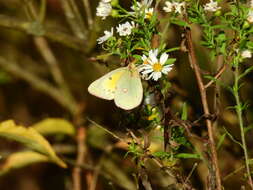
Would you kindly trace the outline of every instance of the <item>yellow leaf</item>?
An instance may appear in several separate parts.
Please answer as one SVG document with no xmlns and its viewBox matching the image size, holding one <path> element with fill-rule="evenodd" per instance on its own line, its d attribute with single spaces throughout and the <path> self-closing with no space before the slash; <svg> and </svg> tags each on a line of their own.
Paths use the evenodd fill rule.
<svg viewBox="0 0 253 190">
<path fill-rule="evenodd" d="M 56 163 L 60 166 L 65 168 L 67 167 L 65 163 L 58 157 L 49 143 L 45 138 L 34 129 L 32 128 L 26 128 L 22 126 L 17 126 L 12 120 L 8 120 L 1 123 L 0 124 L 0 137 L 2 137 L 10 139 L 21 143 L 35 151 L 36 151 L 49 157 L 49 159 Z"/>
<path fill-rule="evenodd" d="M 61 134 L 63 134 L 73 136 L 75 135 L 75 129 L 73 125 L 68 121 L 63 119 L 53 118 L 47 118 L 49 119 L 45 119 L 31 126 L 32 127 L 41 134 L 44 135 Z"/>
<path fill-rule="evenodd" d="M 10 171 L 14 169 L 18 169 L 29 165 L 34 163 L 43 162 L 50 162 L 50 159 L 46 156 L 42 154 L 35 152 L 31 151 L 27 151 L 25 152 L 19 152 L 11 154 L 6 160 L 2 166 L 1 164 L 0 171 L 0 175 L 3 175 Z"/>
</svg>

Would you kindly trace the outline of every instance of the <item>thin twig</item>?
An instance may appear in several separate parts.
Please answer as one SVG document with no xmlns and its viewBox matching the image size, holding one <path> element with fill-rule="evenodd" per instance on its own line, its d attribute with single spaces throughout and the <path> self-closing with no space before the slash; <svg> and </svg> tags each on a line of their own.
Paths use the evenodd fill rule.
<svg viewBox="0 0 253 190">
<path fill-rule="evenodd" d="M 185 181 L 184 184 L 186 184 L 192 175 L 194 171 L 198 165 L 198 163 L 194 163 L 193 167 L 192 168 Z M 184 186 L 184 185 L 183 184 L 183 186 Z"/>
<path fill-rule="evenodd" d="M 93 20 L 91 12 L 91 8 L 89 2 L 89 0 L 84 0 L 82 1 L 86 12 L 88 25 L 89 27 L 89 29 L 91 29 L 93 24 Z"/>
<path fill-rule="evenodd" d="M 111 135 L 115 138 L 120 141 L 127 142 L 125 140 L 114 133 L 100 125 L 94 121 L 88 118 L 86 119 L 93 124 L 106 132 Z"/>
<path fill-rule="evenodd" d="M 55 81 L 58 85 L 64 94 L 74 101 L 75 101 L 69 89 L 67 84 L 64 79 L 62 73 L 60 69 L 59 64 L 50 47 L 48 43 L 45 38 L 41 37 L 35 37 L 34 40 L 37 47 L 39 51 L 45 60 L 48 65 L 51 72 Z"/>
<path fill-rule="evenodd" d="M 189 54 L 189 60 L 193 68 L 197 82 L 199 88 L 201 99 L 202 104 L 205 116 L 206 115 L 210 115 L 209 106 L 208 106 L 206 90 L 200 73 L 200 69 L 198 64 L 197 63 L 196 55 L 194 50 L 192 38 L 191 34 L 191 30 L 187 28 L 186 31 L 186 38 L 188 46 Z M 215 177 L 217 189 L 215 190 L 222 190 L 220 174 L 218 163 L 216 148 L 214 137 L 212 124 L 211 120 L 207 119 L 206 118 L 206 123 L 208 131 L 208 133 L 210 144 L 211 154 L 213 166 L 215 170 Z"/>
<path fill-rule="evenodd" d="M 240 171 L 245 168 L 245 166 L 241 166 L 235 170 L 227 175 L 223 178 L 223 181 L 227 181 L 226 180 L 234 175 Z"/>
<path fill-rule="evenodd" d="M 81 39 L 85 39 L 86 35 L 85 27 L 84 27 L 81 16 L 78 9 L 73 0 L 61 0 L 61 3 L 67 20 L 72 30 L 77 37 Z"/>
<path fill-rule="evenodd" d="M 64 107 L 68 109 L 73 115 L 75 115 L 78 109 L 77 110 L 78 107 L 76 103 L 66 97 L 62 95 L 61 91 L 53 86 L 42 79 L 41 79 L 35 75 L 21 68 L 16 64 L 15 63 L 5 59 L 6 58 L 0 57 L 0 65 L 3 69 L 12 74 L 26 81 L 32 86 L 36 89 L 50 96 L 60 104 Z"/>
<path fill-rule="evenodd" d="M 86 53 L 89 51 L 89 48 L 86 41 L 83 41 L 68 34 L 63 32 L 60 32 L 59 29 L 52 28 L 46 27 L 48 26 L 43 26 L 44 33 L 43 36 L 44 36 L 51 40 L 62 44 L 66 46 L 67 47 L 72 48 L 81 52 Z M 18 30 L 23 31 L 29 34 L 31 34 L 31 31 L 32 23 L 27 21 L 22 20 L 18 18 L 15 18 L 0 14 L 0 27 L 3 27 Z"/>
<path fill-rule="evenodd" d="M 226 68 L 226 64 L 225 63 L 222 67 L 221 69 L 220 67 L 220 69 L 213 78 L 215 79 L 213 79 L 207 83 L 204 87 L 205 88 L 207 88 L 211 86 L 215 81 L 216 80 L 222 75 Z"/>
<path fill-rule="evenodd" d="M 82 168 L 78 166 L 81 165 L 82 165 L 84 161 L 85 156 L 87 152 L 85 144 L 86 132 L 84 127 L 79 127 L 77 133 L 77 141 L 78 145 L 76 165 L 73 170 L 72 174 L 73 182 L 73 190 L 81 190 L 82 188 L 81 178 L 81 174 Z"/>
</svg>

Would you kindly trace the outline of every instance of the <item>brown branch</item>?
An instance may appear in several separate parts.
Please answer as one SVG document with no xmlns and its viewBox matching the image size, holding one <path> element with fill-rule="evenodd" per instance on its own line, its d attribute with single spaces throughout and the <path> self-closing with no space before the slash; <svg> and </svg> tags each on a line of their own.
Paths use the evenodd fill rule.
<svg viewBox="0 0 253 190">
<path fill-rule="evenodd" d="M 197 82 L 199 88 L 201 99 L 202 104 L 205 116 L 206 115 L 210 115 L 209 106 L 208 106 L 206 89 L 203 82 L 202 77 L 200 73 L 200 69 L 195 55 L 196 55 L 194 50 L 192 38 L 190 29 L 186 29 L 186 37 L 189 53 L 189 60 L 193 68 Z M 216 148 L 214 137 L 212 124 L 211 120 L 207 119 L 206 118 L 206 122 L 208 133 L 210 143 L 211 155 L 213 166 L 215 173 L 216 186 L 217 186 L 215 190 L 222 190 L 220 174 L 218 163 Z"/>
<path fill-rule="evenodd" d="M 18 65 L 2 57 L 0 57 L 0 65 L 3 69 L 12 74 L 28 82 L 31 86 L 40 91 L 50 96 L 60 104 L 67 109 L 74 115 L 77 113 L 78 107 L 76 103 L 64 96 L 60 90 L 48 83 L 42 79 L 18 66 Z"/>
<path fill-rule="evenodd" d="M 87 152 L 85 142 L 86 135 L 86 131 L 84 127 L 80 127 L 78 128 L 77 137 L 77 141 L 78 145 L 76 165 L 73 170 L 72 174 L 73 182 L 73 190 L 81 190 L 82 188 L 81 178 L 81 174 L 82 168 L 79 166 L 83 164 L 86 153 Z"/>
<path fill-rule="evenodd" d="M 44 31 L 42 35 L 53 41 L 60 43 L 66 46 L 67 47 L 80 51 L 84 53 L 88 53 L 89 49 L 88 47 L 87 49 L 87 42 L 74 37 L 66 33 L 62 32 L 59 31 L 59 29 L 51 28 L 46 26 L 42 26 L 44 27 L 43 29 Z M 31 32 L 32 24 L 34 23 L 15 18 L 0 14 L 0 27 L 2 27 L 19 30 L 25 32 L 29 34 L 33 34 Z"/>
</svg>

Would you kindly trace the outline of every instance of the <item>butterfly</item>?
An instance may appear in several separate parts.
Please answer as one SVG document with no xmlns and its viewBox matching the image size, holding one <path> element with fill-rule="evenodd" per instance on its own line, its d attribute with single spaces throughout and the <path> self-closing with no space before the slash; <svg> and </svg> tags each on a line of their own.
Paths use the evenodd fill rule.
<svg viewBox="0 0 253 190">
<path fill-rule="evenodd" d="M 114 100 L 116 106 L 125 110 L 130 110 L 140 105 L 142 101 L 143 97 L 143 89 L 140 76 L 139 77 L 139 73 L 137 69 L 134 65 L 130 64 L 129 66 L 125 67 L 121 67 L 110 72 L 106 74 L 100 78 L 91 83 L 88 88 L 88 92 L 93 95 L 100 98 L 108 100 Z"/>
</svg>

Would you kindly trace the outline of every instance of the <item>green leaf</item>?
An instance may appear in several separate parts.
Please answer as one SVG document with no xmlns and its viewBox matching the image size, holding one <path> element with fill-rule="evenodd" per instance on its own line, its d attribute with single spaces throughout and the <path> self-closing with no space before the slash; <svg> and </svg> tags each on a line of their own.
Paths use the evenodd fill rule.
<svg viewBox="0 0 253 190">
<path fill-rule="evenodd" d="M 177 158 L 192 159 L 192 158 L 196 159 L 200 159 L 200 155 L 196 154 L 188 153 L 178 153 L 180 154 L 176 154 L 175 157 Z"/>
<path fill-rule="evenodd" d="M 171 23 L 179 26 L 186 27 L 190 28 L 190 25 L 186 22 L 182 20 L 176 19 L 171 19 Z"/>
<path fill-rule="evenodd" d="M 45 155 L 49 157 L 49 159 L 56 163 L 60 166 L 64 168 L 66 168 L 67 167 L 65 163 L 58 157 L 51 146 L 47 140 L 34 129 L 32 128 L 26 128 L 22 126 L 17 126 L 12 120 L 8 120 L 1 123 L 0 124 L 0 137 L 2 137 L 19 142 L 23 144 L 33 150 Z"/>
<path fill-rule="evenodd" d="M 36 152 L 30 151 L 27 151 L 23 152 L 19 152 L 11 154 L 5 161 L 4 164 L 1 165 L 0 170 L 0 175 L 3 175 L 14 169 L 18 169 L 29 165 L 32 164 L 42 162 L 50 162 L 50 159 L 46 156 L 42 154 Z"/>
<path fill-rule="evenodd" d="M 183 104 L 181 119 L 183 120 L 187 120 L 187 105 L 185 101 Z"/>
<path fill-rule="evenodd" d="M 47 118 L 31 126 L 32 127 L 41 134 L 44 135 L 61 134 L 72 136 L 76 135 L 75 134 L 75 129 L 73 125 L 68 121 L 63 119 L 53 118 Z"/>
<path fill-rule="evenodd" d="M 174 63 L 176 60 L 175 58 L 169 58 L 166 62 L 165 64 L 169 65 Z"/>
</svg>

